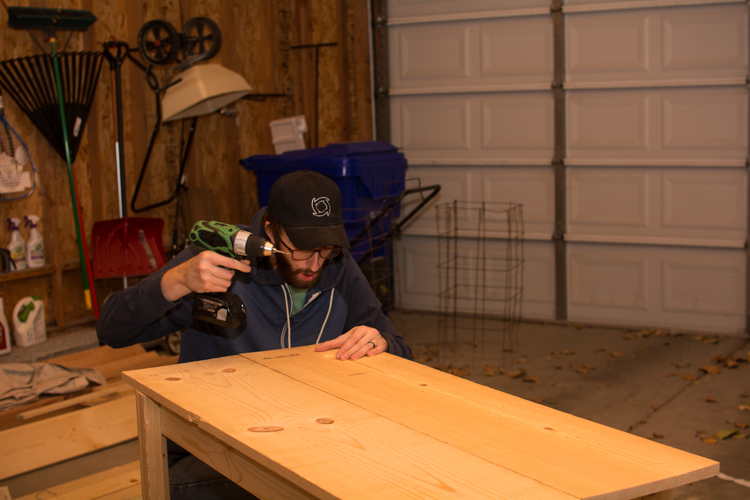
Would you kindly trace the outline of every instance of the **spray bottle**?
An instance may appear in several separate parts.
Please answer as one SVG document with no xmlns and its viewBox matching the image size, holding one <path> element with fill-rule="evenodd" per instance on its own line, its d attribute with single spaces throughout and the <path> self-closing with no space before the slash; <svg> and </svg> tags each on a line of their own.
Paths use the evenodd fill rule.
<svg viewBox="0 0 750 500">
<path fill-rule="evenodd" d="M 8 229 L 11 230 L 11 236 L 7 248 L 11 255 L 11 259 L 15 264 L 15 271 L 26 269 L 26 243 L 19 231 L 19 227 L 21 222 L 19 218 L 13 217 L 8 219 Z"/>
<path fill-rule="evenodd" d="M 35 268 L 45 266 L 45 252 L 43 239 L 37 227 L 40 218 L 35 215 L 25 215 L 25 226 L 30 227 L 29 232 L 29 236 L 26 245 L 26 261 L 28 268 Z"/>
<path fill-rule="evenodd" d="M 36 296 L 23 298 L 17 302 L 13 310 L 12 316 L 14 329 L 13 337 L 17 346 L 25 347 L 41 343 L 47 340 L 46 329 L 46 321 L 44 311 L 44 304 L 40 296 Z"/>
<path fill-rule="evenodd" d="M 0 294 L 0 355 L 7 354 L 11 352 L 11 344 L 10 331 L 7 319 L 5 315 L 2 294 Z"/>
</svg>

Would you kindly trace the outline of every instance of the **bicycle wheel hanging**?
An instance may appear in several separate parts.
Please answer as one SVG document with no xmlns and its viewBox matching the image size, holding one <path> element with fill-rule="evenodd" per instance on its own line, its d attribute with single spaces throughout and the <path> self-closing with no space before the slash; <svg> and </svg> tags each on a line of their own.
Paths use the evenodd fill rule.
<svg viewBox="0 0 750 500">
<path fill-rule="evenodd" d="M 195 17 L 188 20 L 183 27 L 182 34 L 182 47 L 185 57 L 204 54 L 203 60 L 209 59 L 216 55 L 221 47 L 222 39 L 220 30 L 217 24 L 211 19 L 204 17 Z"/>
<path fill-rule="evenodd" d="M 181 40 L 180 35 L 170 22 L 162 20 L 153 20 L 144 24 L 139 31 L 138 36 L 138 48 L 140 53 L 144 60 L 154 65 L 169 65 L 177 59 L 181 46 Z"/>
</svg>

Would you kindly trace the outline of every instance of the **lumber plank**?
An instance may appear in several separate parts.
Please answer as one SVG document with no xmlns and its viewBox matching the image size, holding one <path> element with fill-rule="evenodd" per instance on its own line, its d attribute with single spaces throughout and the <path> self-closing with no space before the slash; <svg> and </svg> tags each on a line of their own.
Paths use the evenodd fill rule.
<svg viewBox="0 0 750 500">
<path fill-rule="evenodd" d="M 355 362 L 341 362 L 335 358 L 335 351 L 314 354 L 312 345 L 288 350 L 246 354 L 242 356 L 325 392 L 338 395 L 355 404 L 428 435 L 438 435 L 454 446 L 579 498 L 605 498 L 609 494 L 622 498 L 636 498 L 710 477 L 718 473 L 719 463 L 542 406 L 389 354 L 367 357 Z M 296 356 L 293 363 L 287 361 L 289 356 Z"/>
<path fill-rule="evenodd" d="M 15 500 L 37 500 L 41 498 L 53 498 L 57 500 L 106 499 L 110 500 L 140 498 L 141 494 L 140 489 L 141 481 L 139 461 L 134 461 L 129 463 L 40 491 L 19 498 Z"/>
<path fill-rule="evenodd" d="M 141 344 L 136 344 L 125 348 L 115 349 L 106 345 L 69 354 L 41 361 L 40 362 L 59 364 L 69 368 L 90 368 L 96 365 L 100 365 L 112 362 L 121 359 L 145 353 L 146 351 Z"/>
<path fill-rule="evenodd" d="M 17 415 L 18 420 L 27 420 L 54 412 L 58 410 L 76 406 L 102 397 L 108 395 L 127 392 L 134 390 L 128 385 L 120 381 L 96 389 L 86 394 L 70 398 L 40 407 L 22 412 Z"/>
<path fill-rule="evenodd" d="M 160 366 L 176 362 L 176 356 L 160 356 L 156 351 L 148 351 L 142 353 L 101 364 L 92 365 L 93 368 L 101 372 L 108 381 L 119 380 L 123 371 L 132 370 L 156 366 Z"/>
<path fill-rule="evenodd" d="M 160 407 L 152 400 L 139 392 L 136 395 L 138 428 L 140 448 L 140 458 L 142 482 L 142 493 L 145 500 L 160 500 L 169 496 L 169 478 L 167 462 L 167 451 L 166 438 L 162 435 L 161 424 L 161 414 Z"/>
<path fill-rule="evenodd" d="M 68 413 L 0 432 L 0 441 L 3 451 L 0 455 L 0 480 L 4 479 L 136 438 L 137 434 L 135 403 L 135 395 L 130 395 L 114 401 Z"/>
<path fill-rule="evenodd" d="M 239 453 L 287 481 L 319 498 L 356 498 L 360 499 L 405 498 L 496 498 L 499 490 L 506 499 L 561 499 L 572 500 L 571 496 L 449 445 L 322 391 L 239 356 L 123 373 L 123 378 L 137 389 L 174 413 L 193 427 L 228 444 Z M 245 470 L 233 468 L 235 462 L 229 462 L 229 478 L 237 481 Z M 192 451 L 201 444 L 196 444 L 187 448 Z M 218 451 L 216 461 L 224 460 Z M 356 481 L 341 479 L 356 476 Z"/>
<path fill-rule="evenodd" d="M 172 412 L 165 409 L 162 418 L 163 431 L 168 437 L 181 446 L 190 448 L 195 456 L 234 481 L 244 488 L 252 491 L 258 498 L 311 499 L 317 498 L 294 485 L 290 484 L 277 474 L 242 455 L 207 432 L 190 424 Z"/>
</svg>

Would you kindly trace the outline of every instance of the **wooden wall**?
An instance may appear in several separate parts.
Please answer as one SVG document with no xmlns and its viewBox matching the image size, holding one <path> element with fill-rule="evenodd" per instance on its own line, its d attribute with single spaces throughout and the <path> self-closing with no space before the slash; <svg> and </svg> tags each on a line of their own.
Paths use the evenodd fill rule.
<svg viewBox="0 0 750 500">
<path fill-rule="evenodd" d="M 306 137 L 308 148 L 331 143 L 372 140 L 372 130 L 367 1 L 355 0 L 0 0 L 0 61 L 41 53 L 27 31 L 7 28 L 7 6 L 48 7 L 89 10 L 99 19 L 84 33 L 74 32 L 67 51 L 102 50 L 102 43 L 111 40 L 125 41 L 135 50 L 140 27 L 154 18 L 169 21 L 179 32 L 187 20 L 201 15 L 218 23 L 223 40 L 221 51 L 211 60 L 241 74 L 252 85 L 254 94 L 285 94 L 264 99 L 244 99 L 236 103 L 236 117 L 210 115 L 199 117 L 187 167 L 187 195 L 181 203 L 192 215 L 230 222 L 248 222 L 259 207 L 254 174 L 241 168 L 239 160 L 255 154 L 273 154 L 269 121 L 304 113 L 310 130 Z M 48 325 L 61 327 L 94 320 L 94 310 L 86 310 L 66 162 L 59 155 L 4 91 L 5 116 L 22 136 L 37 164 L 40 183 L 30 198 L 15 202 L 0 202 L 0 221 L 29 214 L 39 214 L 49 263 L 43 270 L 0 274 L 0 288 L 9 320 L 13 305 L 25 295 L 40 294 L 45 299 Z M 83 224 L 92 259 L 91 236 L 94 222 L 119 218 L 115 148 L 116 125 L 113 115 L 113 81 L 109 64 L 105 61 L 74 168 Z M 145 72 L 130 61 L 122 63 L 125 176 L 129 206 L 156 119 L 155 93 L 147 83 Z M 136 206 L 141 207 L 169 198 L 177 181 L 182 138 L 186 137 L 190 119 L 162 125 L 150 158 Z M 169 259 L 176 220 L 182 241 L 186 227 L 193 223 L 176 217 L 175 202 L 130 216 L 164 219 L 163 239 Z M 99 305 L 110 292 L 123 288 L 122 279 L 96 280 L 95 291 Z M 153 68 L 161 86 L 171 81 L 173 64 Z M 316 128 L 315 49 L 296 46 L 336 43 L 318 48 Z M 43 32 L 32 31 L 46 52 L 50 51 Z M 58 51 L 69 32 L 58 32 Z M 9 231 L 1 231 L 0 244 L 7 245 Z M 136 49 L 132 54 L 141 61 Z"/>
</svg>

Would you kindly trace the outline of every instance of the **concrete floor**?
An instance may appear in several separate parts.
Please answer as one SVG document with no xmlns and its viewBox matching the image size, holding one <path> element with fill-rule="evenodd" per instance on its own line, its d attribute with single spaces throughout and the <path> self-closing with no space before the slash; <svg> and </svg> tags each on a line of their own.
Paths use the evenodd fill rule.
<svg viewBox="0 0 750 500">
<path fill-rule="evenodd" d="M 590 420 L 718 461 L 721 465 L 722 478 L 713 478 L 676 489 L 676 500 L 750 499 L 750 426 L 742 429 L 736 425 L 750 424 L 750 412 L 739 408 L 750 404 L 750 367 L 746 361 L 750 353 L 750 340 L 746 337 L 716 337 L 694 334 L 669 334 L 659 331 L 572 327 L 553 324 L 522 323 L 515 334 L 500 334 L 508 325 L 496 321 L 473 326 L 469 319 L 459 320 L 458 328 L 436 315 L 419 313 L 391 312 L 391 320 L 413 348 L 416 361 L 452 372 L 475 382 Z M 8 486 L 14 498 L 138 459 L 138 442 L 132 441 L 119 446 L 1 482 L 0 486 Z M 737 431 L 734 436 L 711 443 L 711 437 L 724 430 Z M 735 367 L 729 360 L 738 357 Z M 505 351 L 512 344 L 513 352 Z"/>
</svg>

